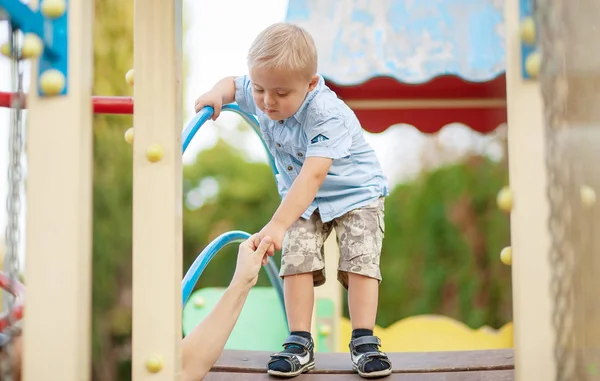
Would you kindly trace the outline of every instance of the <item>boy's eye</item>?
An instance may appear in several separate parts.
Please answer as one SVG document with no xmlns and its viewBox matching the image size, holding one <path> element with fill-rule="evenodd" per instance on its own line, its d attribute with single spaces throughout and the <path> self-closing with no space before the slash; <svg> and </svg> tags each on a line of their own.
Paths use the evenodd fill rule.
<svg viewBox="0 0 600 381">
<path fill-rule="evenodd" d="M 278 93 L 278 96 L 283 97 L 287 96 L 289 94 L 287 93 Z"/>
<path fill-rule="evenodd" d="M 260 89 L 256 89 L 255 87 L 254 91 L 258 93 L 261 93 L 265 90 Z"/>
</svg>

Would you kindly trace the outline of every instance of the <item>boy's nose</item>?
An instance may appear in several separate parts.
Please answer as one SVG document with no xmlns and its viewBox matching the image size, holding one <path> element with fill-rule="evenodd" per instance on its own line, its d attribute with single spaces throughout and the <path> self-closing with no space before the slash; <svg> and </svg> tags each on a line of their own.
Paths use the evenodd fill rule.
<svg viewBox="0 0 600 381">
<path fill-rule="evenodd" d="M 265 96 L 264 103 L 265 101 L 265 105 L 270 106 L 276 105 L 275 104 L 275 99 L 273 97 Z"/>
</svg>

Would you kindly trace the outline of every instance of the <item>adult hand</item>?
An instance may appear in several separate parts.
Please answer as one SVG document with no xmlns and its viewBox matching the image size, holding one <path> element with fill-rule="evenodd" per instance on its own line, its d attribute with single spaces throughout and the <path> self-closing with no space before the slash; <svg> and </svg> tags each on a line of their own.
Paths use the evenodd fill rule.
<svg viewBox="0 0 600 381">
<path fill-rule="evenodd" d="M 272 245 L 272 241 L 271 237 L 266 236 L 256 243 L 256 234 L 241 243 L 239 247 L 236 268 L 232 282 L 239 281 L 254 286 L 257 282 L 260 269 L 263 263 L 263 259 L 268 248 Z"/>
</svg>

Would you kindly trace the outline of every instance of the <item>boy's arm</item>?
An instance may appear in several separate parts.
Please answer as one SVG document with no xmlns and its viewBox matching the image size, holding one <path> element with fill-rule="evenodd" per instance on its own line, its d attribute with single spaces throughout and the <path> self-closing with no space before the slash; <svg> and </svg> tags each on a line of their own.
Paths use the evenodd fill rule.
<svg viewBox="0 0 600 381">
<path fill-rule="evenodd" d="M 309 126 L 306 131 L 307 137 L 309 142 L 302 168 L 279 207 L 272 217 L 270 221 L 259 233 L 256 239 L 268 236 L 273 238 L 273 246 L 269 249 L 268 254 L 273 256 L 274 250 L 281 250 L 283 239 L 287 230 L 306 210 L 315 198 L 320 187 L 325 179 L 332 164 L 333 160 L 344 157 L 349 155 L 352 139 L 344 119 L 333 116 L 314 121 L 309 121 Z"/>
<path fill-rule="evenodd" d="M 310 205 L 314 199 L 320 187 L 325 179 L 332 164 L 332 159 L 325 157 L 310 157 L 306 159 L 298 176 L 293 183 L 286 196 L 273 216 L 271 221 L 281 226 L 286 230 L 299 218 Z"/>
<path fill-rule="evenodd" d="M 221 96 L 223 104 L 231 103 L 235 101 L 235 91 L 236 93 L 235 81 L 234 83 L 236 77 L 230 76 L 231 77 L 226 77 L 220 80 L 214 85 L 210 91 Z"/>
<path fill-rule="evenodd" d="M 305 160 L 299 175 L 294 181 L 287 194 L 267 225 L 259 232 L 255 239 L 257 243 L 262 237 L 269 236 L 273 238 L 273 244 L 266 253 L 270 256 L 274 255 L 274 250 L 281 250 L 283 239 L 288 228 L 299 218 L 312 202 L 324 180 L 332 163 L 332 159 L 325 157 L 310 157 Z"/>
<path fill-rule="evenodd" d="M 257 109 L 252 94 L 251 81 L 247 75 L 240 76 L 226 77 L 215 84 L 211 90 L 213 92 L 221 97 L 223 105 L 236 102 L 242 111 L 252 114 L 257 114 Z"/>
</svg>

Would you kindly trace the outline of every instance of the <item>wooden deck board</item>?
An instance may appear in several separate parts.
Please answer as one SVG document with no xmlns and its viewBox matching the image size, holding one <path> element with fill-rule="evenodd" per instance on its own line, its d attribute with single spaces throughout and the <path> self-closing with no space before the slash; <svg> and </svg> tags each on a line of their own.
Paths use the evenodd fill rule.
<svg viewBox="0 0 600 381">
<path fill-rule="evenodd" d="M 512 349 L 461 351 L 453 352 L 432 352 L 422 353 L 416 352 L 394 353 L 388 353 L 394 369 L 394 373 L 420 373 L 504 370 L 510 370 L 514 369 L 513 353 Z M 226 350 L 221 356 L 213 368 L 213 372 L 250 373 L 265 373 L 268 360 L 271 352 L 257 351 L 242 351 Z M 315 353 L 316 368 L 310 374 L 350 374 L 354 373 L 351 368 L 349 353 Z"/>
<path fill-rule="evenodd" d="M 514 370 L 488 370 L 486 371 L 448 372 L 426 373 L 394 373 L 388 377 L 377 379 L 384 381 L 514 381 Z M 269 381 L 280 380 L 270 376 L 265 373 L 244 373 L 214 372 L 208 374 L 203 381 Z M 301 381 L 340 381 L 365 380 L 355 374 L 351 375 L 347 374 L 315 374 L 311 372 L 294 378 L 294 380 Z"/>
</svg>

